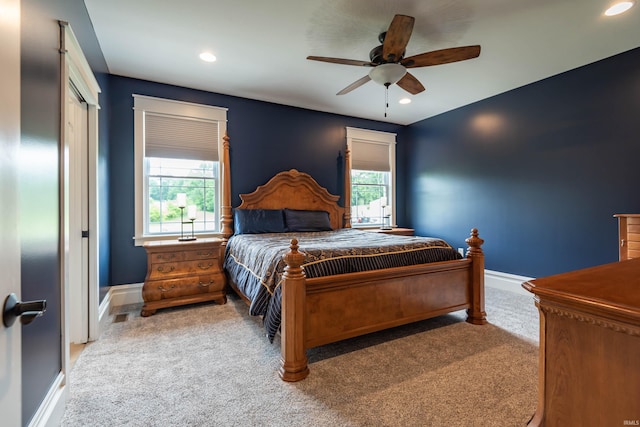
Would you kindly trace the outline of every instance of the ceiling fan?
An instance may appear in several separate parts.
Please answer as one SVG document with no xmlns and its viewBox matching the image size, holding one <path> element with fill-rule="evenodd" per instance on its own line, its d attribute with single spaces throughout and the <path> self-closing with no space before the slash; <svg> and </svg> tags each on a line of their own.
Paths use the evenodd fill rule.
<svg viewBox="0 0 640 427">
<path fill-rule="evenodd" d="M 395 15 L 387 31 L 380 34 L 378 38 L 381 44 L 370 51 L 370 61 L 366 61 L 316 56 L 308 56 L 307 59 L 338 64 L 373 67 L 369 74 L 342 89 L 337 95 L 344 95 L 372 80 L 388 88 L 391 84 L 396 84 L 408 92 L 414 95 L 424 91 L 424 86 L 406 69 L 443 64 L 466 60 L 478 57 L 480 53 L 480 45 L 451 48 L 422 53 L 405 58 L 404 53 L 412 32 L 415 18 L 404 15 Z"/>
</svg>

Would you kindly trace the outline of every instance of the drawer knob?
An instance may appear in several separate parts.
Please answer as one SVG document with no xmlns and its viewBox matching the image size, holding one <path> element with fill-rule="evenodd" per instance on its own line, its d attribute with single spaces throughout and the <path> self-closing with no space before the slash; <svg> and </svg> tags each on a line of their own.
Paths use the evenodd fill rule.
<svg viewBox="0 0 640 427">
<path fill-rule="evenodd" d="M 158 290 L 159 290 L 164 293 L 165 292 L 167 292 L 175 288 L 175 285 L 171 285 L 168 289 L 163 287 L 161 284 L 159 287 L 158 285 Z"/>
<path fill-rule="evenodd" d="M 160 266 L 156 269 L 161 273 L 168 273 L 172 272 L 175 268 L 174 266 L 169 266 L 171 267 L 166 268 L 162 266 Z"/>
<path fill-rule="evenodd" d="M 214 283 L 213 279 L 212 281 L 211 279 L 208 283 L 200 282 L 199 283 L 199 287 L 205 288 L 208 287 Z"/>
<path fill-rule="evenodd" d="M 205 270 L 210 268 L 214 265 L 211 263 L 206 264 L 200 263 L 198 263 L 198 267 L 201 269 Z"/>
<path fill-rule="evenodd" d="M 213 255 L 213 252 L 210 251 L 206 252 L 202 252 L 201 251 L 197 252 L 198 257 L 199 256 L 208 257 Z"/>
</svg>

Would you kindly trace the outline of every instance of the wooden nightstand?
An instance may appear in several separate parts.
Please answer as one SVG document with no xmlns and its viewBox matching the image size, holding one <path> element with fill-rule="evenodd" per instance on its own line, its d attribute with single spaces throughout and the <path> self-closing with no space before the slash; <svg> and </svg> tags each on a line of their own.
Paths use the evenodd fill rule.
<svg viewBox="0 0 640 427">
<path fill-rule="evenodd" d="M 403 228 L 395 227 L 396 228 L 388 229 L 369 229 L 366 231 L 371 231 L 380 233 L 397 235 L 412 236 L 414 235 L 414 229 L 407 228 Z"/>
<path fill-rule="evenodd" d="M 199 239 L 194 241 L 183 242 L 173 241 L 156 241 L 147 243 L 143 246 L 147 252 L 148 266 L 147 275 L 142 290 L 144 304 L 141 311 L 141 316 L 146 317 L 154 314 L 157 309 L 171 307 L 205 301 L 215 301 L 220 304 L 226 304 L 225 286 L 226 279 L 222 269 L 222 239 Z"/>
</svg>

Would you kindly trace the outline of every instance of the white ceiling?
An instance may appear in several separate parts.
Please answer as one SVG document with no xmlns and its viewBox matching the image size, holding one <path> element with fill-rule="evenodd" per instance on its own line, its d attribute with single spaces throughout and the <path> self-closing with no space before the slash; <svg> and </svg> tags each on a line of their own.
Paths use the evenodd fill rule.
<svg viewBox="0 0 640 427">
<path fill-rule="evenodd" d="M 84 0 L 110 72 L 114 74 L 304 108 L 402 124 L 409 124 L 527 84 L 640 46 L 640 5 L 636 4 L 628 13 L 614 17 L 603 17 L 603 11 L 615 0 L 240 0 Z M 415 16 L 415 25 L 405 56 L 443 48 L 481 44 L 480 58 L 450 64 L 412 69 L 411 73 L 422 82 L 427 90 L 413 97 L 395 85 L 390 88 L 388 117 L 384 117 L 385 89 L 372 81 L 346 95 L 336 96 L 337 92 L 367 74 L 370 68 L 326 63 L 306 60 L 307 55 L 326 56 L 369 61 L 369 50 L 379 44 L 377 34 L 386 30 L 395 13 Z M 207 64 L 197 57 L 204 50 L 214 53 L 219 61 Z M 397 100 L 407 95 L 413 103 L 401 106 Z"/>
</svg>

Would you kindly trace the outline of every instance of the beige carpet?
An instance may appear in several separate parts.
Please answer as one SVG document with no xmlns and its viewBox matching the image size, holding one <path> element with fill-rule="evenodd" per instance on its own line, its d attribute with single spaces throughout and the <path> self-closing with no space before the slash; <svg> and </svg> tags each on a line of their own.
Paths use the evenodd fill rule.
<svg viewBox="0 0 640 427">
<path fill-rule="evenodd" d="M 79 358 L 70 376 L 70 395 L 63 422 L 64 426 L 514 426 L 524 426 L 536 408 L 538 315 L 532 298 L 487 287 L 487 311 L 491 325 L 475 326 L 463 322 L 462 312 L 310 350 L 310 377 L 298 383 L 285 383 L 278 378 L 279 343 L 268 344 L 258 319 L 248 316 L 245 304 L 233 296 L 225 306 L 210 304 L 163 310 L 148 318 L 140 318 L 138 310 L 130 312 L 127 321 L 112 324 L 99 341 L 88 345 Z"/>
</svg>

